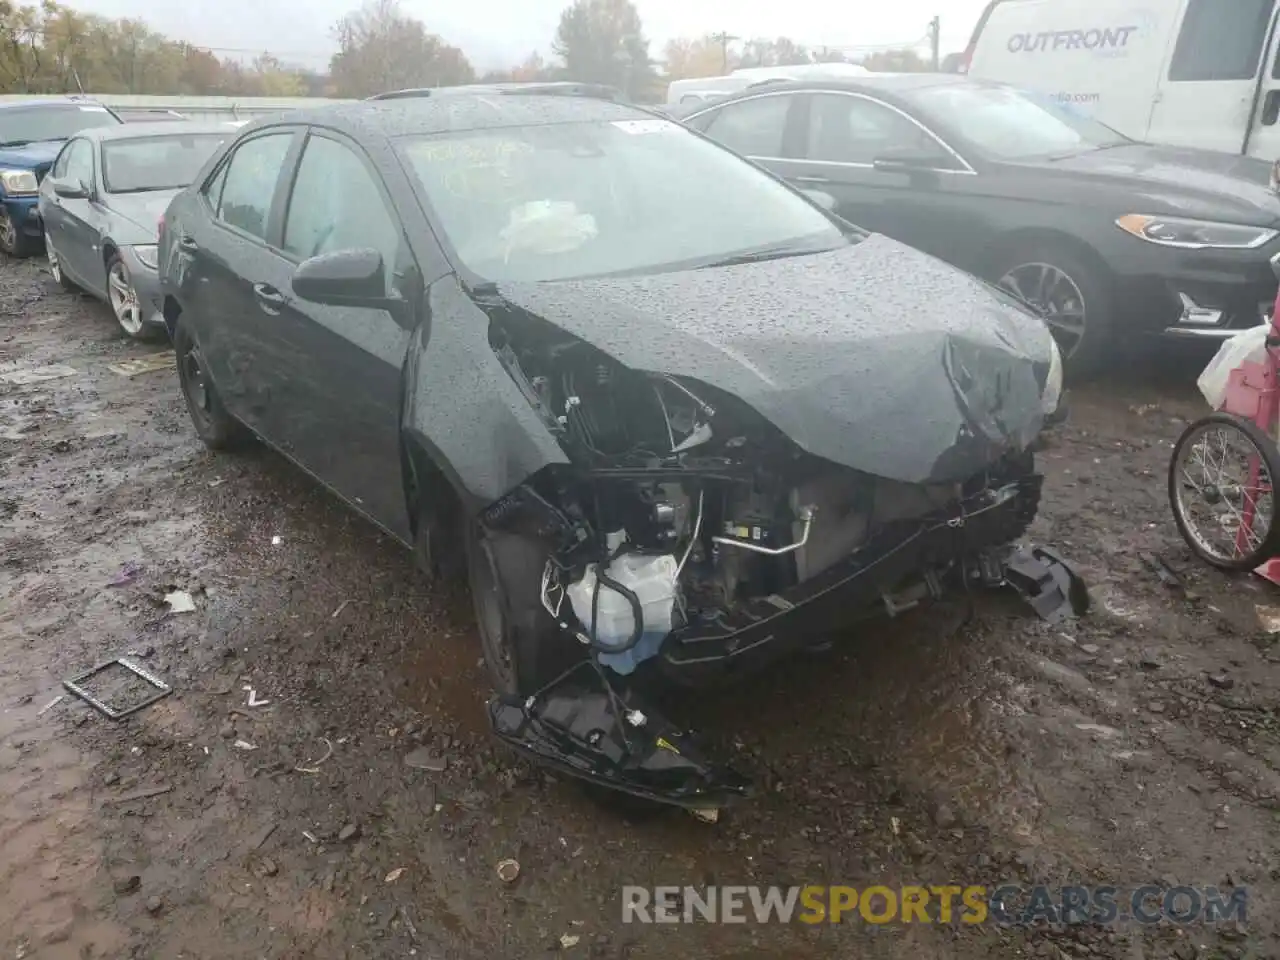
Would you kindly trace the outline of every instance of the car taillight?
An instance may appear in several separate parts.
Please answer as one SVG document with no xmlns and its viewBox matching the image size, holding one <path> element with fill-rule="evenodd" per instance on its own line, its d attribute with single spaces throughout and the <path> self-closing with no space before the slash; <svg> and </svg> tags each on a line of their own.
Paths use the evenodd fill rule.
<svg viewBox="0 0 1280 960">
<path fill-rule="evenodd" d="M 157 228 L 158 241 L 163 241 L 165 230 L 165 221 L 163 216 L 161 216 L 158 221 Z"/>
</svg>

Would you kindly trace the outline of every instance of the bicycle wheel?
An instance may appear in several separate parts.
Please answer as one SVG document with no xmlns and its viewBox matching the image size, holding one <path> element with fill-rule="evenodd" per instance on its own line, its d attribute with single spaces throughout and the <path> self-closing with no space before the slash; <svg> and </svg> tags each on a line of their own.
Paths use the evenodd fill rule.
<svg viewBox="0 0 1280 960">
<path fill-rule="evenodd" d="M 1250 570 L 1280 552 L 1280 526 L 1277 522 L 1275 481 L 1280 475 L 1280 454 L 1274 441 L 1252 421 L 1226 413 L 1214 413 L 1189 425 L 1174 447 L 1168 475 L 1168 493 L 1177 528 L 1190 547 L 1202 560 L 1220 569 L 1237 571 Z"/>
</svg>

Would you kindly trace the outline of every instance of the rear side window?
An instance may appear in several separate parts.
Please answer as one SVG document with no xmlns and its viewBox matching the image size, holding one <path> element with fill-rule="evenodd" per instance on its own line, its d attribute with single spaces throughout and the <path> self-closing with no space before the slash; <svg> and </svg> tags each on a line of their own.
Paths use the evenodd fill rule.
<svg viewBox="0 0 1280 960">
<path fill-rule="evenodd" d="M 1169 81 L 1225 81 L 1254 79 L 1257 73 L 1272 14 L 1274 0 L 1233 0 L 1225 4 L 1220 0 L 1189 0 L 1169 69 Z"/>
<path fill-rule="evenodd" d="M 759 157 L 781 157 L 788 111 L 794 97 L 774 94 L 728 104 L 712 114 L 712 118 L 702 129 L 707 135 L 741 155 Z"/>
<path fill-rule="evenodd" d="M 260 239 L 265 239 L 268 217 L 277 183 L 294 134 L 287 132 L 256 137 L 239 146 L 226 166 L 221 191 L 216 208 L 216 216 L 225 223 Z"/>
</svg>

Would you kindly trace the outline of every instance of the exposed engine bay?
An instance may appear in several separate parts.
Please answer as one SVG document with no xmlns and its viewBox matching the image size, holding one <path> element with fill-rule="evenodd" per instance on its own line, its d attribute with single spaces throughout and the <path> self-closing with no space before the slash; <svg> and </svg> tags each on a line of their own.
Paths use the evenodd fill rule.
<svg viewBox="0 0 1280 960">
<path fill-rule="evenodd" d="M 958 484 L 911 484 L 872 475 L 813 456 L 735 397 L 690 378 L 628 369 L 595 347 L 527 314 L 495 312 L 490 343 L 510 377 L 566 453 L 569 463 L 546 468 L 484 510 L 480 522 L 488 530 L 537 540 L 547 548 L 538 601 L 563 642 L 577 643 L 594 672 L 576 669 L 537 690 L 490 704 L 497 734 L 541 762 L 611 787 L 685 806 L 718 805 L 746 788 L 740 777 L 695 759 L 696 750 L 675 748 L 669 724 L 661 735 L 634 720 L 655 715 L 635 702 L 629 678 L 650 662 L 675 678 L 725 674 L 749 658 L 762 665 L 786 650 L 818 642 L 861 612 L 895 614 L 940 591 L 942 577 L 957 573 L 965 583 L 1004 584 L 1004 558 L 1035 516 L 1041 487 L 1028 450 L 1010 450 L 992 456 L 989 470 Z M 1023 582 L 1061 592 L 1061 601 L 1039 597 L 1047 612 L 1080 604 L 1075 577 L 1053 579 L 1024 557 Z M 683 786 L 655 786 L 651 768 L 658 740 L 683 759 Z"/>
</svg>

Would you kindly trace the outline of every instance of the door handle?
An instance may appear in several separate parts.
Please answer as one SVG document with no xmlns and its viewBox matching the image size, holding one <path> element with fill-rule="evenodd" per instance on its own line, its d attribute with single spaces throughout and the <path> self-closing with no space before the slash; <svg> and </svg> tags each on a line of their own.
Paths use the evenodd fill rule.
<svg viewBox="0 0 1280 960">
<path fill-rule="evenodd" d="M 1268 91 L 1264 100 L 1260 121 L 1263 126 L 1274 126 L 1280 118 L 1280 89 L 1273 89 Z"/>
<path fill-rule="evenodd" d="M 830 178 L 818 176 L 797 176 L 793 178 L 796 182 L 820 184 L 826 184 L 831 182 Z"/>
<path fill-rule="evenodd" d="M 253 291 L 261 306 L 269 312 L 276 312 L 286 304 L 286 297 L 270 284 L 259 283 L 253 285 Z"/>
</svg>

